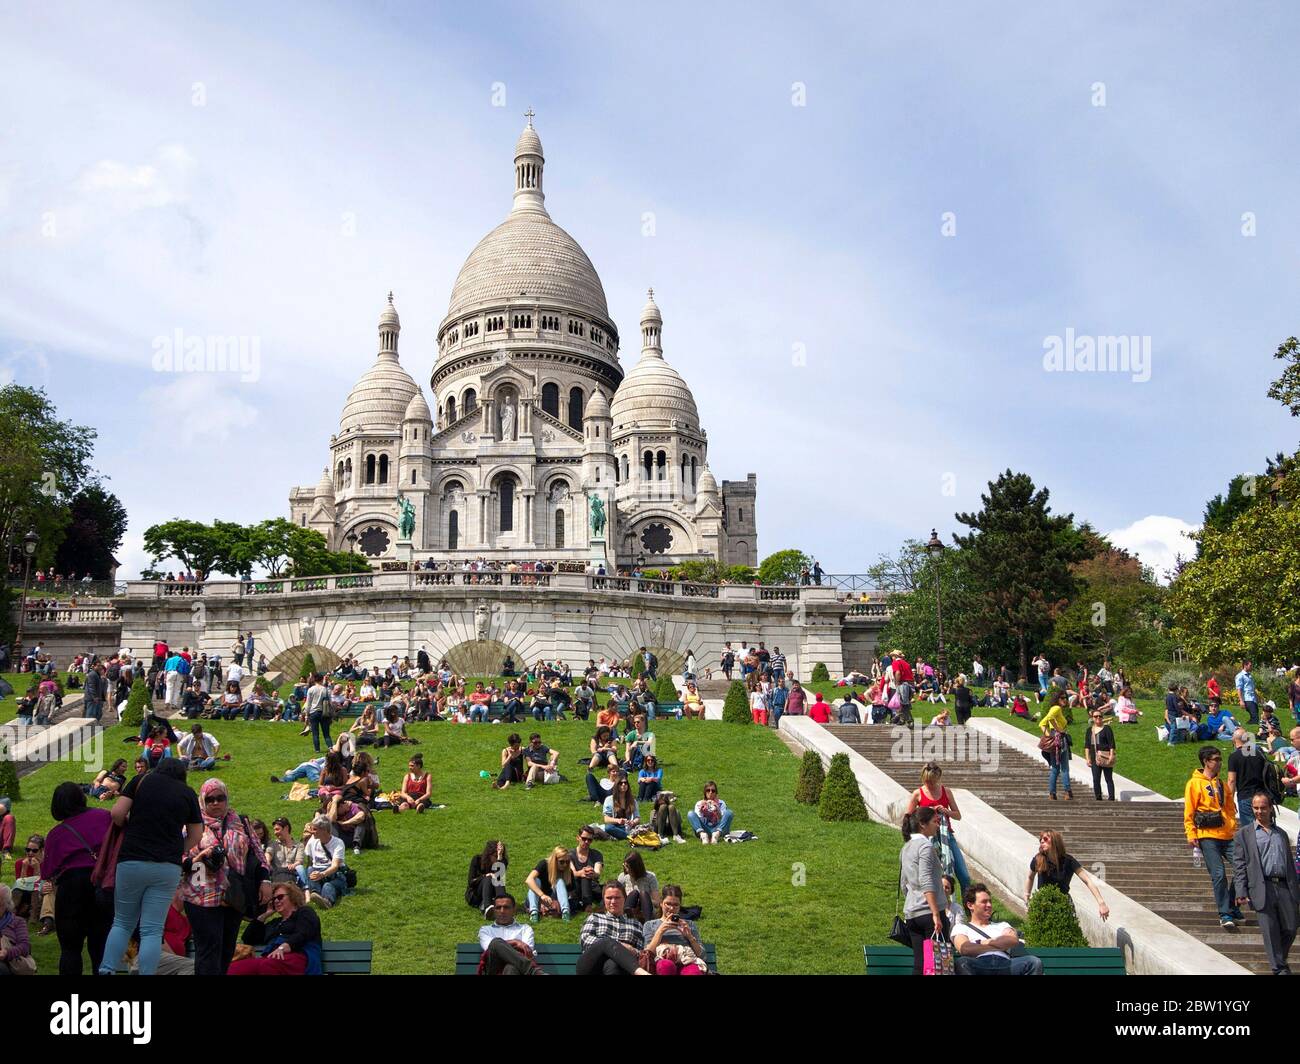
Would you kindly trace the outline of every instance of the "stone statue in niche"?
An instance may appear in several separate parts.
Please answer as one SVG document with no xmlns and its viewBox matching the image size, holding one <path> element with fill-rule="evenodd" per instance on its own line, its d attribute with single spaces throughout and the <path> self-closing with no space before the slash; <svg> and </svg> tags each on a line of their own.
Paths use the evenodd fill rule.
<svg viewBox="0 0 1300 1064">
<path fill-rule="evenodd" d="M 509 441 L 515 438 L 514 433 L 516 421 L 516 412 L 512 398 L 507 398 L 502 401 L 500 416 L 500 425 L 501 429 L 500 440 Z"/>
<path fill-rule="evenodd" d="M 476 608 L 474 617 L 475 621 L 476 640 L 483 641 L 487 639 L 490 615 L 490 611 L 487 606 L 481 604 Z"/>
<path fill-rule="evenodd" d="M 655 647 L 663 647 L 665 644 L 665 625 L 663 621 L 659 619 L 650 620 L 649 631 L 650 629 L 650 646 Z"/>
</svg>

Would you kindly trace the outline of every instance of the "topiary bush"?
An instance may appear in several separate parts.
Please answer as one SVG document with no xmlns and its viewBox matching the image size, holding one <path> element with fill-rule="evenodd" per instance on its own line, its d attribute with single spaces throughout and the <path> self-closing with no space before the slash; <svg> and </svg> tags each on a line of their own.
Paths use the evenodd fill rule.
<svg viewBox="0 0 1300 1064">
<path fill-rule="evenodd" d="M 275 689 L 265 676 L 258 676 L 254 682 L 254 692 L 261 694 L 275 694 Z"/>
<path fill-rule="evenodd" d="M 830 678 L 829 672 L 827 666 L 822 662 L 816 662 L 813 668 L 811 676 L 811 682 L 829 682 Z"/>
<path fill-rule="evenodd" d="M 316 671 L 316 667 L 312 653 L 308 651 L 304 658 L 299 675 L 299 680 L 308 680 Z"/>
<path fill-rule="evenodd" d="M 724 704 L 722 717 L 723 721 L 735 724 L 752 724 L 753 720 L 744 684 L 739 681 L 733 681 L 728 690 Z"/>
<path fill-rule="evenodd" d="M 861 793 L 846 753 L 837 753 L 832 758 L 819 798 L 819 817 L 828 821 L 865 821 L 869 819 Z"/>
<path fill-rule="evenodd" d="M 16 802 L 21 800 L 20 784 L 17 772 L 17 766 L 11 758 L 10 750 L 6 740 L 0 735 L 0 797 L 7 797 Z"/>
<path fill-rule="evenodd" d="M 795 792 L 795 800 L 802 803 L 815 805 L 819 803 L 825 779 L 825 774 L 820 755 L 816 751 L 808 750 L 803 755 Z"/>
<path fill-rule="evenodd" d="M 664 674 L 659 677 L 654 690 L 656 703 L 661 704 L 680 701 L 679 694 L 671 676 Z"/>
<path fill-rule="evenodd" d="M 136 678 L 133 683 L 120 723 L 128 726 L 137 728 L 143 724 L 146 707 L 151 707 L 151 700 L 148 688 L 143 678 Z"/>
<path fill-rule="evenodd" d="M 1023 928 L 1026 945 L 1032 948 L 1087 948 L 1089 944 L 1083 935 L 1071 901 L 1055 885 L 1045 885 L 1034 893 L 1029 903 L 1027 916 Z"/>
<path fill-rule="evenodd" d="M 633 655 L 632 662 L 632 666 L 630 672 L 631 679 L 634 681 L 642 675 L 645 671 L 644 656 L 638 651 Z"/>
</svg>

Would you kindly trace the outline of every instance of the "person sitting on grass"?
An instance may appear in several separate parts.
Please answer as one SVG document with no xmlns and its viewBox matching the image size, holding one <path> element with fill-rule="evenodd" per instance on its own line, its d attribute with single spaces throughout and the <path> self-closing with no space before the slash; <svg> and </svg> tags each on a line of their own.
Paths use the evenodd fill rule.
<svg viewBox="0 0 1300 1064">
<path fill-rule="evenodd" d="M 604 706 L 598 710 L 596 720 L 598 728 L 608 728 L 611 732 L 618 727 L 620 721 L 620 713 L 612 697 Z"/>
<path fill-rule="evenodd" d="M 237 682 L 232 681 L 227 683 L 221 701 L 220 716 L 227 721 L 233 721 L 240 711 L 243 701 Z"/>
<path fill-rule="evenodd" d="M 566 922 L 571 918 L 570 903 L 570 892 L 575 882 L 568 849 L 562 846 L 556 846 L 547 857 L 538 862 L 526 878 L 527 896 L 530 922 L 535 924 L 543 916 L 557 916 Z"/>
<path fill-rule="evenodd" d="M 603 823 L 597 825 L 613 838 L 619 840 L 625 840 L 640 827 L 639 808 L 631 790 L 630 783 L 626 777 L 620 777 L 611 794 L 604 799 L 603 808 Z"/>
<path fill-rule="evenodd" d="M 331 750 L 326 756 L 317 787 L 318 796 L 322 801 L 341 793 L 349 778 L 349 770 L 345 767 L 342 755 L 337 750 Z"/>
<path fill-rule="evenodd" d="M 973 883 L 964 891 L 963 900 L 967 914 L 965 920 L 951 929 L 951 941 L 958 955 L 957 966 L 960 975 L 1043 975 L 1041 958 L 1029 955 L 1012 957 L 1010 951 L 1023 946 L 1019 934 L 1010 923 L 992 921 L 993 906 L 990 891 L 984 883 Z"/>
<path fill-rule="evenodd" d="M 676 796 L 673 792 L 660 790 L 654 797 L 653 829 L 663 840 L 670 838 L 676 843 L 685 845 L 686 841 L 682 833 L 682 820 L 676 805 Z"/>
<path fill-rule="evenodd" d="M 659 882 L 654 873 L 647 871 L 641 853 L 634 849 L 625 856 L 620 874 L 617 878 L 626 891 L 626 909 L 633 918 L 646 922 L 652 920 L 660 902 Z"/>
<path fill-rule="evenodd" d="M 411 737 L 406 732 L 405 720 L 401 717 L 397 704 L 392 704 L 384 712 L 385 719 L 384 734 L 375 742 L 377 747 L 387 747 L 405 744 L 418 745 L 418 741 Z"/>
<path fill-rule="evenodd" d="M 525 718 L 524 706 L 519 686 L 514 680 L 506 682 L 502 696 L 503 708 L 502 723 L 511 724 L 522 722 Z"/>
<path fill-rule="evenodd" d="M 356 746 L 360 747 L 375 744 L 379 736 L 379 725 L 374 705 L 366 705 L 357 719 L 347 730 L 353 735 Z"/>
<path fill-rule="evenodd" d="M 100 771 L 91 786 L 90 797 L 105 801 L 114 800 L 120 793 L 126 782 L 127 759 L 120 758 L 113 762 L 111 768 Z"/>
<path fill-rule="evenodd" d="M 685 690 L 682 694 L 682 704 L 679 716 L 689 719 L 693 718 L 704 719 L 705 709 L 703 700 L 694 681 L 687 681 Z"/>
<path fill-rule="evenodd" d="M 575 689 L 573 693 L 573 709 L 575 718 L 584 720 L 588 719 L 595 702 L 595 691 L 584 679 Z"/>
<path fill-rule="evenodd" d="M 345 862 L 346 849 L 343 839 L 334 834 L 330 817 L 318 814 L 310 823 L 311 837 L 304 848 L 302 861 L 297 870 L 299 884 L 307 894 L 308 903 L 329 909 L 348 892 Z"/>
<path fill-rule="evenodd" d="M 492 838 L 486 842 L 482 851 L 470 858 L 465 896 L 467 904 L 483 913 L 485 917 L 491 917 L 494 900 L 504 895 L 506 890 L 506 874 L 509 860 L 506 843 Z"/>
<path fill-rule="evenodd" d="M 591 826 L 583 826 L 578 832 L 576 846 L 569 851 L 569 865 L 573 872 L 574 882 L 569 891 L 570 905 L 573 911 L 581 912 L 597 906 L 600 900 L 599 884 L 603 874 L 604 864 L 603 853 L 592 846 L 594 832 Z"/>
<path fill-rule="evenodd" d="M 227 974 L 234 976 L 323 975 L 321 963 L 322 936 L 320 918 L 306 903 L 306 897 L 297 884 L 284 882 L 273 885 L 269 908 L 255 921 L 264 925 L 264 935 L 269 939 L 258 954 L 230 962 Z"/>
<path fill-rule="evenodd" d="M 275 835 L 265 850 L 270 866 L 270 879 L 272 883 L 297 881 L 296 867 L 303 862 L 303 845 L 294 838 L 290 821 L 284 817 L 278 817 L 273 821 L 272 828 Z"/>
<path fill-rule="evenodd" d="M 589 744 L 591 758 L 588 766 L 591 773 L 595 774 L 602 771 L 611 765 L 619 765 L 617 739 L 612 728 L 602 724 L 597 729 Z"/>
<path fill-rule="evenodd" d="M 493 784 L 493 789 L 505 789 L 512 783 L 519 783 L 524 781 L 524 772 L 525 753 L 521 744 L 521 738 L 517 733 L 513 733 L 508 736 L 507 745 L 501 752 L 501 763 L 500 772 Z"/>
<path fill-rule="evenodd" d="M 186 760 L 189 770 L 211 769 L 215 764 L 220 744 L 215 737 L 205 732 L 202 723 L 196 722 L 190 727 L 190 733 L 182 738 L 178 746 L 178 751 L 182 759 Z"/>
<path fill-rule="evenodd" d="M 483 681 L 477 681 L 469 698 L 470 707 L 469 714 L 471 723 L 483 723 L 487 721 L 492 695 L 486 690 Z"/>
<path fill-rule="evenodd" d="M 581 930 L 579 941 L 582 951 L 575 969 L 577 975 L 607 974 L 648 975 L 652 973 L 639 966 L 639 954 L 645 940 L 641 923 L 624 913 L 626 898 L 623 886 L 615 880 L 604 885 L 602 893 L 605 912 L 589 915 Z"/>
<path fill-rule="evenodd" d="M 539 780 L 543 783 L 556 783 L 562 780 L 557 768 L 559 752 L 542 744 L 540 733 L 532 733 L 529 740 L 529 745 L 525 752 L 527 767 L 525 789 L 532 789 Z"/>
<path fill-rule="evenodd" d="M 429 773 L 424 770 L 422 755 L 417 753 L 408 761 L 408 772 L 404 779 L 392 806 L 395 814 L 408 809 L 413 809 L 418 813 L 423 813 L 431 804 L 431 778 Z"/>
<path fill-rule="evenodd" d="M 694 923 L 681 916 L 683 893 L 680 885 L 668 884 L 663 887 L 659 918 L 651 920 L 644 925 L 645 948 L 655 960 L 655 975 L 695 976 L 707 974 L 704 946 Z"/>
<path fill-rule="evenodd" d="M 548 974 L 536 963 L 534 931 L 530 925 L 517 923 L 517 903 L 512 895 L 502 892 L 485 908 L 484 915 L 494 921 L 479 928 L 478 939 L 482 954 L 479 970 L 480 974 L 489 975 L 513 974 L 524 975 L 543 975 Z"/>
<path fill-rule="evenodd" d="M 718 785 L 712 780 L 705 784 L 703 797 L 688 814 L 688 819 L 702 844 L 719 844 L 722 837 L 726 835 L 735 815 L 718 796 Z"/>
<path fill-rule="evenodd" d="M 559 679 L 553 679 L 548 691 L 552 716 L 548 715 L 547 719 L 561 720 L 567 720 L 566 711 L 572 704 L 572 698 L 568 691 L 562 686 Z"/>
<path fill-rule="evenodd" d="M 630 727 L 624 736 L 625 752 L 623 768 L 629 772 L 639 769 L 646 756 L 654 753 L 656 737 L 654 733 L 648 730 L 646 717 L 638 713 L 633 716 Z"/>
<path fill-rule="evenodd" d="M 663 769 L 658 765 L 657 758 L 654 754 L 647 754 L 637 776 L 638 784 L 637 801 L 652 801 L 658 793 L 662 787 Z"/>
<path fill-rule="evenodd" d="M 149 738 L 144 742 L 144 756 L 150 768 L 155 768 L 161 763 L 163 759 L 171 756 L 171 741 L 168 737 L 167 728 L 160 724 L 153 728 Z"/>
<path fill-rule="evenodd" d="M 1230 741 L 1238 726 L 1230 710 L 1222 708 L 1218 698 L 1210 698 L 1206 722 L 1212 731 L 1212 739 Z"/>
</svg>

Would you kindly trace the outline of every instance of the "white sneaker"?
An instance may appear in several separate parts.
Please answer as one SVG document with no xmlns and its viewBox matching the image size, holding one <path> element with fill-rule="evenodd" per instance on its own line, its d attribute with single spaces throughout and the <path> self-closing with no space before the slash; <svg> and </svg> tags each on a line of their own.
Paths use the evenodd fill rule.
<svg viewBox="0 0 1300 1064">
<path fill-rule="evenodd" d="M 678 844 L 685 844 L 687 840 L 683 837 L 679 835 L 673 836 L 673 841 Z"/>
<path fill-rule="evenodd" d="M 711 839 L 712 843 L 716 845 L 720 843 L 721 835 L 721 831 L 713 831 Z"/>
<path fill-rule="evenodd" d="M 702 844 L 706 845 L 710 844 L 710 838 L 707 832 L 701 830 L 698 834 Z"/>
<path fill-rule="evenodd" d="M 359 856 L 361 855 L 361 848 L 358 846 L 354 846 L 354 855 Z"/>
</svg>

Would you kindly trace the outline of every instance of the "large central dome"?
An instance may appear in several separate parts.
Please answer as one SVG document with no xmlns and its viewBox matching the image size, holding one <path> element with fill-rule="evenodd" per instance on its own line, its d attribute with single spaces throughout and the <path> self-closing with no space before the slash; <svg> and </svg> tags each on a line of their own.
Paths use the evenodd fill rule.
<svg viewBox="0 0 1300 1064">
<path fill-rule="evenodd" d="M 577 242 L 545 214 L 534 211 L 516 211 L 478 243 L 460 270 L 451 295 L 447 318 L 514 301 L 559 305 L 586 312 L 605 320 L 609 317 L 603 286 L 591 262 Z"/>
<path fill-rule="evenodd" d="M 544 156 L 540 140 L 530 120 L 517 142 L 514 155 L 515 173 L 514 203 L 508 217 L 477 244 L 463 265 L 454 284 L 444 325 L 463 315 L 513 304 L 540 305 L 575 311 L 609 322 L 605 293 L 593 265 L 579 244 L 550 218 L 544 204 L 543 182 Z"/>
</svg>

